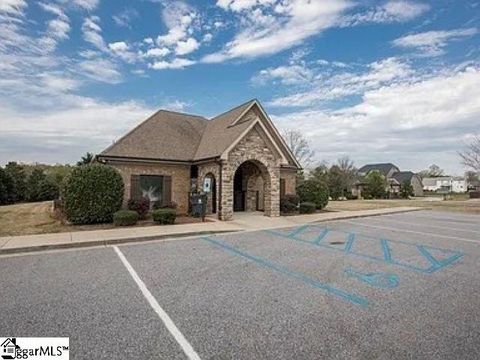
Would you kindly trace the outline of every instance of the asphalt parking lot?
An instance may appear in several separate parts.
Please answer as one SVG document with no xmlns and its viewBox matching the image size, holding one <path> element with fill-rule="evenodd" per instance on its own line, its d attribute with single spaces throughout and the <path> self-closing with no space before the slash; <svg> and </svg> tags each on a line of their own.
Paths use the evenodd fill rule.
<svg viewBox="0 0 480 360">
<path fill-rule="evenodd" d="M 191 239 L 0 257 L 0 336 L 69 336 L 72 358 L 130 359 L 134 358 L 155 359 L 478 359 L 480 348 L 480 216 L 426 211 L 414 212 L 307 225 L 288 229 L 227 234 Z"/>
</svg>

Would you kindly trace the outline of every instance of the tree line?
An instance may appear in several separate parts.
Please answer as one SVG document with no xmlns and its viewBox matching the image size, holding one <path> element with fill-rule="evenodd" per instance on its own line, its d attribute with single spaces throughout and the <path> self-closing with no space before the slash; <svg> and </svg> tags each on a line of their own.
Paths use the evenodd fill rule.
<svg viewBox="0 0 480 360">
<path fill-rule="evenodd" d="M 35 202 L 52 200 L 58 198 L 61 186 L 64 180 L 75 166 L 58 164 L 54 165 L 38 164 L 21 164 L 14 161 L 9 161 L 4 167 L 0 167 L 0 205 L 11 204 L 21 202 Z M 87 153 L 77 163 L 77 167 L 89 163 L 93 160 L 93 154 Z"/>
</svg>

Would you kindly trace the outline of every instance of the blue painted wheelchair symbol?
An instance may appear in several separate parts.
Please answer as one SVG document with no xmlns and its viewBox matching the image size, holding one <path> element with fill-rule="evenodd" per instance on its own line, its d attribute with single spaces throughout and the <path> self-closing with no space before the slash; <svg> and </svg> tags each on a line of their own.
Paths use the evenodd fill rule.
<svg viewBox="0 0 480 360">
<path fill-rule="evenodd" d="M 349 268 L 344 271 L 349 276 L 354 277 L 361 281 L 373 286 L 381 288 L 389 289 L 397 287 L 399 284 L 399 278 L 397 275 L 389 273 L 381 273 L 383 272 L 375 273 L 363 273 Z"/>
</svg>

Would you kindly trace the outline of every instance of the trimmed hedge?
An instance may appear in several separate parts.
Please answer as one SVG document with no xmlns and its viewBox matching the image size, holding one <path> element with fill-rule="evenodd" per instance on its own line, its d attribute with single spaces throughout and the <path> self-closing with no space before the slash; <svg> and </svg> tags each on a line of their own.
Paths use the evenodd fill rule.
<svg viewBox="0 0 480 360">
<path fill-rule="evenodd" d="M 292 213 L 296 211 L 298 206 L 299 200 L 299 199 L 298 195 L 292 194 L 288 194 L 283 196 L 280 200 L 280 206 L 281 212 L 286 213 Z"/>
<path fill-rule="evenodd" d="M 64 201 L 64 207 L 67 220 L 74 224 L 87 224 L 112 222 L 114 213 L 120 209 L 122 204 L 124 191 L 124 186 L 122 178 L 118 171 L 111 167 L 103 165 L 95 164 L 93 165 L 87 165 L 75 168 L 64 181 L 62 193 L 62 197 Z"/>
<path fill-rule="evenodd" d="M 127 204 L 128 209 L 134 211 L 138 213 L 140 219 L 145 219 L 150 209 L 150 200 L 147 198 L 142 198 L 140 199 L 130 199 L 128 202 L 128 206 Z"/>
<path fill-rule="evenodd" d="M 154 210 L 161 209 L 176 209 L 177 207 L 177 203 L 173 201 L 168 202 L 170 203 L 164 204 L 161 202 L 156 202 L 153 204 L 153 208 Z"/>
<path fill-rule="evenodd" d="M 168 209 L 164 208 L 166 209 L 162 209 L 154 210 L 152 213 L 152 217 L 155 222 L 164 225 L 170 224 L 174 224 L 175 223 L 176 215 L 176 211 L 172 209 Z"/>
<path fill-rule="evenodd" d="M 130 210 L 121 210 L 116 212 L 115 212 L 113 216 L 113 222 L 115 226 L 132 226 L 136 224 L 139 219 L 139 215 L 136 211 Z"/>
<path fill-rule="evenodd" d="M 328 204 L 329 194 L 328 187 L 322 182 L 312 179 L 308 179 L 310 180 L 305 180 L 302 184 L 297 187 L 297 193 L 299 196 L 301 202 L 310 202 L 315 203 L 317 209 L 323 209 Z"/>
<path fill-rule="evenodd" d="M 315 212 L 316 208 L 316 204 L 312 202 L 302 202 L 301 204 L 300 202 L 299 210 L 300 214 L 311 214 Z"/>
</svg>

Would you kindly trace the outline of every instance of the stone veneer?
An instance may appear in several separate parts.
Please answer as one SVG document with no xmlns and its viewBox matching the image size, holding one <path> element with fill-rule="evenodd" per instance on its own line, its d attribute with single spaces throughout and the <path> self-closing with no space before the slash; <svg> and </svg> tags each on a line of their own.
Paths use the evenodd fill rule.
<svg viewBox="0 0 480 360">
<path fill-rule="evenodd" d="M 203 184 L 205 179 L 207 175 L 213 175 L 216 183 L 216 194 L 217 204 L 216 208 L 218 214 L 219 207 L 220 191 L 219 180 L 220 168 L 220 164 L 216 162 L 209 162 L 207 163 L 198 165 L 198 183 L 197 185 L 198 189 L 203 190 Z M 208 197 L 207 208 L 207 215 L 212 213 L 213 206 L 212 202 L 213 198 L 210 192 L 207 197 Z"/>
<path fill-rule="evenodd" d="M 296 186 L 297 170 L 295 169 L 283 169 L 283 167 L 280 171 L 280 175 L 281 179 L 285 179 L 285 194 L 296 194 Z"/>
<path fill-rule="evenodd" d="M 258 168 L 264 180 L 264 190 L 265 196 L 264 207 L 265 215 L 270 216 L 280 216 L 280 207 L 280 164 L 281 158 L 272 145 L 261 127 L 257 125 L 229 152 L 228 160 L 222 162 L 221 181 L 222 185 L 220 219 L 225 220 L 231 219 L 233 215 L 234 177 L 236 171 L 240 165 L 247 161 L 254 163 Z M 247 196 L 247 206 L 249 201 Z"/>
<path fill-rule="evenodd" d="M 108 162 L 109 165 L 117 169 L 120 173 L 124 182 L 124 205 L 125 207 L 130 197 L 131 175 L 157 175 L 172 176 L 172 199 L 177 205 L 177 211 L 181 214 L 185 214 L 188 212 L 190 183 L 190 165 L 174 165 L 156 164 L 121 162 Z"/>
</svg>

